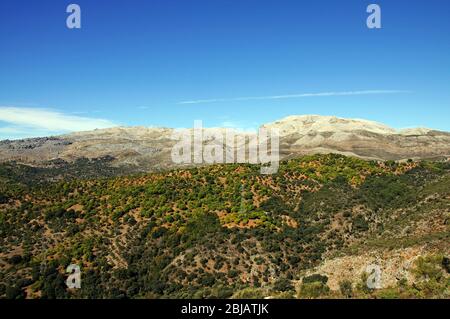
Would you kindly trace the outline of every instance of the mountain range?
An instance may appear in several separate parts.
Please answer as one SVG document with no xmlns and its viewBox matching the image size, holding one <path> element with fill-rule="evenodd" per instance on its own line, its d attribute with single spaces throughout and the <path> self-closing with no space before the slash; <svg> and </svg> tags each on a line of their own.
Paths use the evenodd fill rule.
<svg viewBox="0 0 450 319">
<path fill-rule="evenodd" d="M 426 159 L 441 160 L 450 158 L 450 133 L 431 129 L 419 128 L 396 130 L 380 123 L 366 120 L 341 118 L 333 116 L 304 115 L 300 116 L 290 116 L 274 122 L 262 125 L 263 128 L 274 128 L 279 130 L 280 138 L 280 159 L 288 159 L 311 154 L 323 154 L 334 153 L 371 160 L 387 160 Z M 57 167 L 70 165 L 80 159 L 102 161 L 108 167 L 128 173 L 133 173 L 166 170 L 179 166 L 171 160 L 171 151 L 176 141 L 170 138 L 175 130 L 171 128 L 116 127 L 72 133 L 65 135 L 17 140 L 0 140 L 0 162 L 14 161 L 36 167 Z M 222 128 L 203 128 L 204 132 L 214 132 Z M 251 135 L 256 133 L 236 131 L 236 135 Z M 236 149 L 243 146 L 235 145 Z"/>
</svg>

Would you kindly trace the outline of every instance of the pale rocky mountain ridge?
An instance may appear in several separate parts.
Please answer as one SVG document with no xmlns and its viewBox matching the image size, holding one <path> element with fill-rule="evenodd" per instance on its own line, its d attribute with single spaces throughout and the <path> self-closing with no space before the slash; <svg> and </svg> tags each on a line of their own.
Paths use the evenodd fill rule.
<svg viewBox="0 0 450 319">
<path fill-rule="evenodd" d="M 368 159 L 381 160 L 402 160 L 410 158 L 414 159 L 437 158 L 446 158 L 450 156 L 450 133 L 424 128 L 417 128 L 397 130 L 383 124 L 372 121 L 357 119 L 346 119 L 333 116 L 306 115 L 302 116 L 290 116 L 275 122 L 264 125 L 263 127 L 279 129 L 282 143 L 281 150 L 288 157 L 318 153 L 336 153 Z"/>
<path fill-rule="evenodd" d="M 395 134 L 397 131 L 383 124 L 371 121 L 359 119 L 346 119 L 333 116 L 307 115 L 302 116 L 290 116 L 275 122 L 263 125 L 265 128 L 278 128 L 282 136 L 293 134 L 307 134 L 312 133 L 333 132 L 337 133 L 342 132 L 346 132 L 365 131 L 380 134 Z"/>
<path fill-rule="evenodd" d="M 340 118 L 332 116 L 304 115 L 300 116 L 292 116 L 261 126 L 267 128 L 277 128 L 280 133 L 280 154 L 282 158 L 292 158 L 307 154 L 326 153 L 337 153 L 367 159 L 384 160 L 425 159 L 445 159 L 450 157 L 450 133 L 424 128 L 396 130 L 380 123 L 365 120 Z M 80 158 L 99 158 L 107 156 L 115 159 L 110 163 L 116 167 L 123 166 L 131 167 L 132 171 L 141 172 L 178 167 L 171 160 L 171 150 L 177 141 L 171 139 L 174 128 L 123 127 L 112 128 L 73 133 L 59 136 L 9 141 L 0 141 L 0 162 L 14 161 L 37 166 L 49 166 L 48 162 L 61 159 L 70 162 Z M 224 132 L 224 128 L 206 128 L 203 133 Z M 236 132 L 236 134 L 252 134 L 247 132 Z"/>
</svg>

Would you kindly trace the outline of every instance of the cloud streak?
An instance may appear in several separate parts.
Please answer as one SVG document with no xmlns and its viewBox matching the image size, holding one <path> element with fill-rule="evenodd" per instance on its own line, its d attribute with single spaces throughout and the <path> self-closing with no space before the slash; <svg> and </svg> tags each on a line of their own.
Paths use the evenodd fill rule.
<svg viewBox="0 0 450 319">
<path fill-rule="evenodd" d="M 40 108 L 28 108 L 4 106 L 0 106 L 0 122 L 7 122 L 7 126 L 0 127 L 0 137 L 8 136 L 8 138 L 17 138 L 57 134 L 79 131 L 84 131 L 118 126 L 109 120 L 72 115 L 52 110 Z"/>
<path fill-rule="evenodd" d="M 257 100 L 268 100 L 291 99 L 297 98 L 318 97 L 344 96 L 370 95 L 391 94 L 410 93 L 410 91 L 394 90 L 364 90 L 362 91 L 351 91 L 331 92 L 309 93 L 305 93 L 285 95 L 262 96 L 254 97 L 248 97 L 226 98 L 206 99 L 192 100 L 182 101 L 177 104 L 200 104 L 222 102 L 248 101 Z"/>
</svg>

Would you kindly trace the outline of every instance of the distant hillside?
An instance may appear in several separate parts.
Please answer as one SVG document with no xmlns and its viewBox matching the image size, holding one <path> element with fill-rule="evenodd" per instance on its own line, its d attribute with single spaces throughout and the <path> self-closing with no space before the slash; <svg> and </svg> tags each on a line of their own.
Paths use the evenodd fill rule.
<svg viewBox="0 0 450 319">
<path fill-rule="evenodd" d="M 422 128 L 399 130 L 395 130 L 385 125 L 371 121 L 355 119 L 347 119 L 329 116 L 306 115 L 308 116 L 290 116 L 281 120 L 262 126 L 268 128 L 279 128 L 282 138 L 282 153 L 293 157 L 301 155 L 323 153 L 335 153 L 367 159 L 386 160 L 424 159 L 439 158 L 450 158 L 450 133 Z"/>
<path fill-rule="evenodd" d="M 282 162 L 278 174 L 261 176 L 258 165 L 219 165 L 132 176 L 86 179 L 71 178 L 56 182 L 29 183 L 29 173 L 47 174 L 37 169 L 12 163 L 0 165 L 0 296 L 8 298 L 143 298 L 230 298 L 293 298 L 399 298 L 449 298 L 450 246 L 450 162 L 409 161 L 401 163 L 368 161 L 340 155 L 313 155 Z M 82 270 L 82 289 L 69 291 L 64 284 L 66 267 L 72 263 L 80 265 Z M 367 287 L 366 267 L 372 264 L 380 266 L 382 289 L 374 290 Z M 82 165 L 98 165 L 94 161 Z"/>
<path fill-rule="evenodd" d="M 280 156 L 285 159 L 294 158 L 305 155 L 336 153 L 365 159 L 386 160 L 429 159 L 450 159 L 450 133 L 427 129 L 410 129 L 398 131 L 379 123 L 363 120 L 346 119 L 329 116 L 306 115 L 308 116 L 292 116 L 262 126 L 268 128 L 276 128 L 280 130 Z M 101 159 L 108 158 L 108 162 L 102 161 L 103 166 L 117 174 L 156 171 L 178 168 L 171 158 L 171 151 L 176 141 L 170 139 L 174 129 L 164 128 L 121 127 L 115 128 L 81 132 L 61 136 L 9 141 L 0 141 L 0 162 L 14 161 L 39 167 L 67 168 L 78 160 L 93 159 L 99 164 Z M 95 174 L 96 170 L 90 171 L 84 170 L 85 175 Z M 205 132 L 221 130 L 208 128 Z M 235 145 L 235 149 L 243 146 Z"/>
</svg>

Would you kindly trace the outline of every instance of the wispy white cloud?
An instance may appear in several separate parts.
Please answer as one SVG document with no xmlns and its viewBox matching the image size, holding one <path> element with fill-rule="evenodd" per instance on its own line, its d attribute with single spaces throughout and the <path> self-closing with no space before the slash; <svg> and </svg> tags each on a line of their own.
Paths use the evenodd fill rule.
<svg viewBox="0 0 450 319">
<path fill-rule="evenodd" d="M 71 114 L 65 114 L 61 112 L 42 108 L 29 108 L 5 106 L 0 106 L 0 122 L 5 122 L 9 124 L 0 128 L 0 138 L 17 138 L 32 137 L 46 135 L 58 134 L 76 131 L 81 131 L 92 130 L 98 128 L 105 128 L 117 126 L 114 122 L 104 119 L 84 117 Z"/>
<path fill-rule="evenodd" d="M 349 91 L 331 92 L 309 93 L 304 93 L 285 95 L 260 96 L 254 97 L 248 97 L 226 98 L 206 99 L 192 100 L 182 101 L 177 104 L 201 104 L 205 103 L 226 102 L 242 101 L 259 100 L 266 100 L 289 99 L 297 98 L 316 97 L 343 96 L 368 95 L 391 94 L 410 93 L 410 91 L 396 90 L 365 90 L 361 91 Z"/>
</svg>

